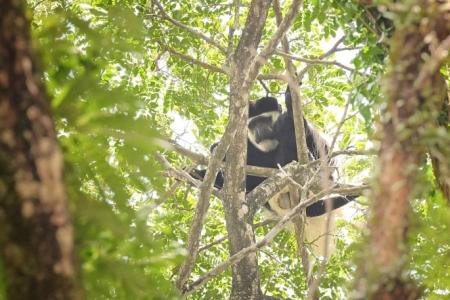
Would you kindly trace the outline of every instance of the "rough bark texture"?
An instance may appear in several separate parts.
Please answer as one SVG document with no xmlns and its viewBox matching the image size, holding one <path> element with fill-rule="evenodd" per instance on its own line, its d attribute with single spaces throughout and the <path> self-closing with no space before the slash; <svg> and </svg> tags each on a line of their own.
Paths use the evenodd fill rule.
<svg viewBox="0 0 450 300">
<path fill-rule="evenodd" d="M 288 82 L 292 99 L 292 106 L 294 118 L 294 128 L 297 146 L 297 153 L 298 161 L 302 164 L 308 163 L 308 151 L 306 141 L 304 124 L 303 119 L 303 105 L 301 100 L 298 80 L 295 76 L 296 72 L 295 66 L 289 58 L 283 57 L 287 72 Z M 306 218 L 304 214 L 295 217 L 292 221 L 294 229 L 297 247 L 297 254 L 301 259 L 305 274 L 308 274 L 309 270 L 309 265 L 308 254 L 304 242 L 304 235 Z M 292 185 L 289 188 L 290 207 L 295 207 L 300 201 L 300 190 Z M 278 26 L 281 24 L 282 18 L 281 9 L 278 0 L 275 0 L 273 5 Z M 283 52 L 290 53 L 290 48 L 287 36 L 284 36 L 281 41 Z"/>
<path fill-rule="evenodd" d="M 443 136 L 444 138 L 434 145 L 431 145 L 429 153 L 432 161 L 433 172 L 436 178 L 436 183 L 444 196 L 450 205 L 450 147 L 448 146 L 449 142 L 450 130 L 449 124 L 450 116 L 449 106 L 450 94 L 450 88 L 447 84 L 448 93 L 441 98 L 442 104 L 442 110 L 440 115 L 437 119 L 438 125 L 444 133 Z M 373 6 L 373 1 L 369 0 L 360 0 L 359 3 L 365 8 L 364 15 L 373 26 L 371 30 L 380 36 L 380 39 L 384 39 L 385 36 L 389 36 L 395 29 L 394 25 L 391 19 L 384 17 L 382 12 L 378 11 L 376 6 Z M 448 26 L 446 17 L 435 20 L 436 24 L 437 34 L 440 39 L 444 39 L 446 34 L 446 26 Z M 444 77 L 441 75 L 439 79 L 441 85 L 446 85 Z M 443 3 L 443 1 L 435 1 L 439 2 Z M 387 28 L 384 30 L 380 29 L 382 28 Z"/>
<path fill-rule="evenodd" d="M 236 143 L 232 143 L 227 156 L 228 163 L 225 174 L 226 178 L 224 204 L 227 228 L 230 244 L 230 254 L 232 255 L 244 248 L 248 247 L 254 243 L 253 222 L 253 216 L 245 197 L 245 174 L 246 156 L 238 155 L 242 153 L 246 154 L 247 144 L 246 119 L 242 118 L 235 136 Z M 258 299 L 260 291 L 258 270 L 257 253 L 251 253 L 232 267 L 232 291 L 230 299 Z M 240 108 L 246 110 L 246 106 Z"/>
<path fill-rule="evenodd" d="M 4 265 L 8 299 L 81 299 L 76 280 L 76 268 L 74 263 L 73 242 L 73 230 L 69 216 L 63 182 L 63 161 L 61 152 L 57 143 L 53 124 L 44 92 L 32 58 L 30 46 L 29 23 L 25 16 L 22 1 L 10 0 L 0 0 L 0 198 L 1 254 Z"/>
<path fill-rule="evenodd" d="M 379 163 L 379 175 L 374 189 L 372 214 L 369 224 L 370 233 L 367 254 L 360 266 L 363 275 L 357 279 L 358 299 L 418 299 L 421 290 L 403 276 L 403 268 L 407 258 L 406 236 L 408 227 L 408 215 L 416 176 L 420 158 L 427 150 L 423 142 L 423 134 L 435 125 L 444 91 L 440 80 L 439 65 L 434 69 L 429 68 L 434 62 L 433 55 L 426 60 L 426 55 L 433 51 L 429 37 L 434 36 L 434 42 L 438 43 L 448 36 L 450 25 L 441 26 L 450 22 L 440 22 L 449 15 L 438 9 L 438 5 L 432 1 L 418 1 L 416 9 L 420 7 L 420 12 L 409 23 L 397 28 L 392 40 L 390 51 L 390 68 L 383 85 L 388 107 L 384 115 Z"/>
<path fill-rule="evenodd" d="M 254 0 L 251 4 L 243 33 L 232 61 L 232 71 L 230 81 L 230 114 L 241 117 L 236 119 L 237 129 L 234 139 L 227 154 L 227 162 L 225 171 L 224 204 L 226 223 L 230 245 L 230 254 L 233 255 L 241 250 L 254 244 L 253 221 L 253 215 L 250 205 L 246 202 L 245 191 L 245 170 L 246 162 L 247 140 L 248 99 L 249 89 L 242 87 L 251 64 L 257 55 L 257 46 L 259 45 L 271 0 Z M 232 287 L 230 299 L 260 299 L 261 295 L 257 259 L 257 255 L 254 251 L 232 267 Z"/>
<path fill-rule="evenodd" d="M 433 149 L 430 150 L 430 155 L 432 162 L 433 170 L 436 180 L 436 182 L 446 200 L 450 205 L 450 146 L 449 148 L 450 140 L 450 129 L 449 125 L 450 119 L 450 90 L 447 86 L 448 91 L 446 95 L 443 99 L 442 110 L 438 118 L 438 125 L 443 131 L 444 139 L 440 139 Z M 445 81 L 441 75 L 440 81 L 443 87 L 446 87 Z"/>
</svg>

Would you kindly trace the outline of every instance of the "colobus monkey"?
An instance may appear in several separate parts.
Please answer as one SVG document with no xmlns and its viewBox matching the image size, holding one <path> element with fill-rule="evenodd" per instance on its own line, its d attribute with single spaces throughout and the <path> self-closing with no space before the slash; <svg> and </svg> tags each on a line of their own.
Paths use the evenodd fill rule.
<svg viewBox="0 0 450 300">
<path fill-rule="evenodd" d="M 286 100 L 287 112 L 281 113 L 282 110 L 276 98 L 270 97 L 264 97 L 256 101 L 249 102 L 248 136 L 247 157 L 247 165 L 271 168 L 277 168 L 278 163 L 283 166 L 292 161 L 297 159 L 297 154 L 290 94 L 288 89 L 286 96 Z M 310 125 L 304 118 L 306 136 L 308 149 L 313 159 L 318 159 L 322 148 L 326 149 L 325 156 L 328 152 L 326 141 Z M 347 198 L 343 197 L 335 197 L 333 198 L 319 201 L 311 205 L 306 208 L 306 216 L 311 217 L 319 216 L 326 213 L 326 208 L 325 201 L 332 201 L 332 209 L 337 208 L 351 201 Z M 265 204 L 266 208 L 280 215 L 282 211 L 288 210 L 290 208 L 286 203 L 289 199 L 284 195 L 280 198 L 276 197 Z M 250 192 L 267 178 L 248 175 L 246 177 L 246 193 Z M 214 186 L 219 189 L 223 187 L 224 179 L 222 173 L 218 172 Z M 206 170 L 195 170 L 190 174 L 194 177 L 201 180 L 205 177 Z M 210 147 L 211 153 L 217 145 L 217 142 Z M 284 205 L 279 205 L 281 201 Z"/>
<path fill-rule="evenodd" d="M 272 168 L 277 168 L 278 164 L 284 166 L 292 161 L 298 160 L 291 97 L 288 87 L 285 98 L 287 111 L 282 113 L 281 107 L 276 99 L 271 97 L 265 97 L 249 104 L 248 134 L 247 165 Z M 307 224 L 305 231 L 305 240 L 312 243 L 312 250 L 315 255 L 325 256 L 323 247 L 326 231 L 327 208 L 325 203 L 329 202 L 333 211 L 358 197 L 356 196 L 335 196 L 322 199 L 306 208 Z M 329 149 L 326 141 L 312 125 L 303 118 L 307 148 L 311 160 L 327 157 Z M 282 193 L 268 200 L 265 206 L 272 216 L 278 218 L 283 216 L 290 211 L 291 207 L 288 193 Z M 262 177 L 246 175 L 246 192 L 249 193 L 267 178 Z M 224 181 L 223 175 L 220 171 L 215 180 L 215 187 L 222 188 Z M 190 175 L 202 180 L 207 170 L 195 170 Z M 334 240 L 332 237 L 328 254 L 330 255 L 334 247 Z M 216 143 L 211 146 L 211 153 L 217 145 Z M 330 230 L 334 231 L 334 221 L 332 224 Z"/>
<path fill-rule="evenodd" d="M 281 115 L 275 125 L 275 134 L 279 143 L 275 155 L 275 164 L 283 166 L 293 161 L 298 161 L 297 154 L 297 147 L 295 135 L 291 93 L 288 87 L 285 96 L 285 102 L 287 111 Z M 315 128 L 303 117 L 306 142 L 309 153 L 309 157 L 313 160 L 322 158 L 326 159 L 329 152 L 329 147 L 327 142 Z M 331 209 L 333 210 L 338 208 L 357 198 L 359 196 L 337 196 L 325 199 L 324 199 L 311 205 L 306 208 L 306 215 L 309 217 L 313 217 L 323 215 L 326 211 L 326 201 L 330 201 Z M 330 174 L 330 180 L 333 180 L 332 176 Z"/>
<path fill-rule="evenodd" d="M 279 142 L 275 133 L 275 125 L 282 112 L 281 106 L 278 102 L 276 98 L 270 97 L 265 97 L 253 102 L 249 103 L 248 135 L 247 156 L 247 165 L 271 168 L 276 168 L 275 156 Z M 258 186 L 258 185 L 267 178 L 249 175 L 246 178 L 246 192 L 248 193 Z"/>
<path fill-rule="evenodd" d="M 334 210 L 357 198 L 359 196 L 333 196 L 319 201 L 307 207 L 306 212 L 307 220 L 304 234 L 306 241 L 313 242 L 312 247 L 313 253 L 316 255 L 324 256 L 325 252 L 323 247 L 326 234 L 330 234 L 334 229 L 334 222 L 331 222 L 330 232 L 326 232 L 327 206 L 327 201 L 333 213 L 330 217 L 339 212 Z M 298 161 L 294 124 L 291 94 L 288 87 L 285 97 L 287 111 L 282 114 L 278 119 L 275 125 L 275 135 L 278 141 L 278 146 L 275 155 L 275 163 L 284 166 L 292 161 Z M 327 159 L 327 163 L 329 163 L 327 156 L 329 151 L 329 147 L 326 141 L 314 127 L 303 117 L 306 142 L 310 159 L 313 160 L 321 158 Z M 279 196 L 268 200 L 270 209 L 275 213 L 277 217 L 281 217 L 288 213 L 291 208 L 288 193 L 284 193 Z M 335 241 L 331 238 L 330 243 L 329 256 L 333 251 Z M 332 183 L 333 178 L 331 174 L 329 179 Z"/>
<path fill-rule="evenodd" d="M 276 168 L 275 157 L 276 150 L 278 145 L 278 141 L 275 136 L 274 126 L 282 111 L 277 99 L 272 97 L 264 97 L 256 101 L 249 102 L 248 136 L 247 155 L 247 165 L 272 168 Z M 267 178 L 248 175 L 246 177 L 246 192 L 248 193 Z M 222 173 L 219 172 L 214 183 L 216 188 L 222 188 L 224 180 Z M 194 170 L 191 174 L 194 178 L 203 179 L 207 170 Z M 210 147 L 211 154 L 217 145 L 217 142 Z"/>
</svg>

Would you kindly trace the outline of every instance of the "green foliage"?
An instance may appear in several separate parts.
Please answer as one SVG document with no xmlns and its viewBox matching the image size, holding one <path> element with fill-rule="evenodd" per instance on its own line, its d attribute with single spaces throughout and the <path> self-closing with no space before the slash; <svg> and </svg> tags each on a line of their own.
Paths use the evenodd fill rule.
<svg viewBox="0 0 450 300">
<path fill-rule="evenodd" d="M 141 45 L 145 43 L 145 31 L 144 20 L 133 12 L 138 6 L 130 3 L 116 4 L 98 1 L 94 3 L 64 3 L 45 1 L 37 3 L 33 22 L 34 36 L 38 44 L 48 90 L 53 99 L 52 104 L 60 142 L 64 151 L 66 163 L 66 179 L 77 231 L 76 243 L 82 267 L 83 283 L 89 299 L 176 299 L 177 294 L 168 279 L 171 269 L 181 259 L 182 254 L 176 244 L 165 243 L 160 232 L 169 231 L 167 226 L 155 230 L 147 224 L 147 213 L 143 204 L 164 189 L 165 182 L 159 176 L 160 168 L 152 157 L 157 145 L 155 137 L 168 132 L 169 119 L 160 111 L 155 91 L 147 97 L 147 91 L 163 84 L 162 80 L 148 73 L 150 66 L 142 64 L 145 50 Z"/>
<path fill-rule="evenodd" d="M 152 156 L 157 144 L 155 136 L 171 136 L 172 115 L 195 122 L 192 132 L 204 145 L 212 144 L 221 133 L 226 121 L 227 77 L 221 74 L 212 73 L 169 54 L 162 49 L 169 47 L 180 53 L 187 53 L 194 58 L 220 67 L 225 58 L 221 52 L 183 30 L 161 19 L 158 11 L 151 9 L 148 3 L 136 1 L 117 2 L 105 1 L 29 1 L 34 6 L 33 32 L 40 55 L 60 139 L 65 154 L 68 189 L 77 228 L 77 244 L 82 265 L 83 282 L 90 299 L 121 298 L 169 299 L 174 293 L 168 281 L 183 253 L 180 247 L 186 240 L 196 196 L 190 188 L 181 188 L 167 198 L 164 194 L 174 182 L 161 177 L 159 167 Z M 305 95 L 308 99 L 307 114 L 318 126 L 325 127 L 337 122 L 335 112 L 324 109 L 331 106 L 343 107 L 352 88 L 345 73 L 337 67 L 317 65 L 309 71 L 303 83 Z M 264 290 L 269 294 L 293 297 L 306 294 L 300 264 L 294 254 L 295 242 L 289 234 L 283 233 L 270 248 L 260 252 L 261 271 Z M 317 1 L 305 3 L 305 13 L 295 21 L 295 36 L 301 38 L 302 42 L 292 42 L 292 51 L 301 56 L 314 58 L 322 54 L 321 41 L 336 37 L 341 23 L 339 13 L 329 2 L 323 6 Z M 222 45 L 226 45 L 228 23 L 222 17 L 230 13 L 230 7 L 223 2 L 185 2 L 161 1 L 162 5 L 173 18 L 206 32 Z M 194 277 L 203 274 L 228 257 L 227 243 L 223 242 L 203 252 L 194 270 Z M 206 245 L 225 234 L 223 214 L 220 203 L 213 202 L 202 243 Z M 230 274 L 226 272 L 212 281 L 191 297 L 195 299 L 222 299 L 229 292 Z M 282 59 L 273 57 L 264 72 L 282 71 L 284 67 Z M 272 18 L 267 24 L 263 42 L 277 29 Z M 271 93 L 281 93 L 285 89 L 279 82 L 270 82 Z M 175 155 L 168 155 L 173 164 L 183 166 L 186 162 Z M 252 92 L 253 100 L 261 96 L 262 89 L 258 84 Z M 356 118 L 350 121 L 349 128 L 361 122 Z M 282 268 L 277 260 L 290 267 Z M 333 290 L 330 279 L 326 285 Z M 346 40 L 347 45 L 358 43 Z"/>
<path fill-rule="evenodd" d="M 450 208 L 446 200 L 433 183 L 433 177 L 431 167 L 424 169 L 421 175 L 421 184 L 420 191 L 424 198 L 416 200 L 414 204 L 413 217 L 414 222 L 411 227 L 410 236 L 411 253 L 410 262 L 410 270 L 411 276 L 422 284 L 426 298 L 430 300 L 443 299 L 448 298 L 450 294 L 450 241 L 447 234 L 450 229 Z"/>
<path fill-rule="evenodd" d="M 194 35 L 163 19 L 160 11 L 143 0 L 112 1 L 108 0 L 76 1 L 28 0 L 33 12 L 33 36 L 41 60 L 41 64 L 66 162 L 66 180 L 77 232 L 76 243 L 82 268 L 82 279 L 89 299 L 174 299 L 179 298 L 171 283 L 184 254 L 185 244 L 197 198 L 197 190 L 168 177 L 152 154 L 160 147 L 158 137 L 179 137 L 181 141 L 206 148 L 219 139 L 227 121 L 229 85 L 227 75 L 211 72 L 169 53 L 168 48 L 214 66 L 224 67 L 226 57 L 222 52 Z M 336 148 L 368 149 L 367 136 L 372 134 L 382 100 L 379 81 L 385 69 L 386 46 L 376 32 L 378 24 L 366 16 L 367 10 L 355 1 L 329 0 L 307 0 L 289 33 L 291 52 L 300 57 L 317 60 L 339 37 L 346 35 L 341 47 L 355 48 L 344 63 L 354 71 L 347 71 L 335 65 L 315 64 L 308 68 L 302 81 L 301 91 L 307 118 L 330 136 L 334 136 L 346 103 L 350 100 L 350 111 L 340 133 Z M 411 260 L 415 276 L 426 286 L 429 299 L 439 299 L 439 293 L 450 286 L 448 270 L 449 246 L 443 233 L 448 231 L 449 212 L 434 186 L 430 186 L 428 194 L 417 203 L 414 216 L 417 221 L 412 239 L 413 254 Z M 299 299 L 306 296 L 307 290 L 301 264 L 295 254 L 295 241 L 289 232 L 282 232 L 272 244 L 259 252 L 261 286 L 264 293 L 278 297 Z M 175 19 L 203 32 L 225 47 L 228 41 L 228 26 L 233 22 L 230 1 L 212 0 L 184 1 L 160 0 L 168 14 Z M 320 299 L 348 299 L 354 267 L 352 258 L 357 249 L 353 242 L 361 241 L 360 228 L 351 222 L 341 227 L 337 250 L 327 267 L 319 289 Z M 222 204 L 213 198 L 200 244 L 205 246 L 226 235 Z M 228 244 L 225 240 L 201 252 L 190 279 L 196 279 L 228 258 Z M 206 284 L 188 299 L 227 299 L 231 285 L 230 269 Z M 344 165 L 345 183 L 354 178 L 360 180 L 371 172 L 373 160 L 359 157 L 347 160 Z M 273 56 L 263 68 L 262 73 L 283 73 L 285 66 L 281 56 Z M 263 46 L 277 29 L 274 14 L 271 10 L 261 39 Z M 266 82 L 271 95 L 284 99 L 285 85 L 277 81 Z M 189 160 L 167 150 L 164 154 L 173 165 L 183 168 L 190 164 Z M 260 84 L 255 84 L 250 95 L 254 101 L 266 93 Z M 243 1 L 239 24 L 244 25 L 249 1 Z M 256 229 L 258 237 L 266 234 L 271 226 Z M 173 128 L 185 122 L 188 135 Z M 296 70 L 302 70 L 306 64 L 295 61 Z M 337 61 L 341 51 L 326 58 Z M 239 37 L 236 33 L 233 42 L 236 47 Z M 380 28 L 388 35 L 391 28 Z"/>
</svg>

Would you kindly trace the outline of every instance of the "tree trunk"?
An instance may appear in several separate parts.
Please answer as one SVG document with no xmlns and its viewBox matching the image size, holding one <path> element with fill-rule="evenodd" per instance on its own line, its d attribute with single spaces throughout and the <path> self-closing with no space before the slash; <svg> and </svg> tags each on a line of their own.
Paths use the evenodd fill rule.
<svg viewBox="0 0 450 300">
<path fill-rule="evenodd" d="M 247 130 L 248 108 L 248 97 L 251 87 L 242 87 L 253 61 L 257 54 L 256 50 L 260 42 L 271 0 L 254 0 L 251 4 L 244 29 L 239 43 L 232 59 L 232 69 L 230 81 L 230 113 L 237 118 L 229 118 L 236 120 L 237 124 L 236 134 L 227 154 L 227 162 L 225 171 L 224 200 L 224 207 L 226 222 L 230 245 L 230 256 L 255 243 L 253 223 L 254 211 L 246 201 L 245 186 L 245 171 L 247 151 Z M 253 252 L 237 263 L 232 266 L 232 287 L 230 299 L 260 299 L 261 297 L 257 258 L 257 253 Z"/>
<path fill-rule="evenodd" d="M 420 159 L 427 151 L 424 141 L 424 133 L 435 128 L 436 120 L 445 91 L 440 80 L 439 67 L 442 61 L 435 47 L 447 37 L 450 32 L 448 15 L 432 1 L 418 1 L 414 9 L 421 12 L 407 18 L 411 23 L 398 26 L 392 40 L 390 51 L 390 68 L 383 85 L 387 103 L 387 110 L 383 115 L 383 123 L 378 176 L 374 189 L 372 215 L 369 221 L 369 241 L 365 256 L 359 265 L 360 276 L 357 276 L 357 299 L 419 299 L 421 289 L 404 277 L 403 270 L 408 258 L 406 241 L 410 201 L 414 195 L 414 186 Z M 410 13 L 414 10 L 407 7 L 406 12 Z M 430 37 L 435 39 L 430 43 Z M 424 57 L 428 57 L 425 62 Z"/>
<path fill-rule="evenodd" d="M 439 139 L 435 146 L 430 150 L 430 154 L 433 170 L 436 180 L 438 186 L 450 206 L 450 146 L 449 148 L 450 140 L 450 129 L 449 125 L 450 119 L 450 88 L 445 84 L 445 79 L 441 75 L 440 82 L 443 88 L 447 88 L 448 91 L 444 97 L 442 103 L 442 110 L 438 118 L 438 125 L 443 133 L 443 139 Z"/>
<path fill-rule="evenodd" d="M 31 54 L 29 23 L 25 16 L 23 2 L 14 0 L 0 0 L 0 190 L 1 254 L 5 270 L 8 299 L 80 299 L 82 296 L 77 284 L 77 270 L 74 260 L 73 229 L 67 207 L 67 199 L 63 182 L 63 158 L 57 142 L 54 128 L 45 94 Z"/>
<path fill-rule="evenodd" d="M 230 255 L 237 253 L 242 249 L 250 246 L 255 242 L 253 228 L 253 214 L 249 204 L 246 203 L 245 192 L 245 173 L 246 157 L 238 154 L 242 154 L 246 155 L 247 145 L 247 133 L 246 118 L 242 118 L 239 122 L 238 129 L 235 136 L 235 142 L 231 144 L 227 157 L 227 166 L 225 175 L 227 179 L 225 187 L 224 207 L 225 209 L 227 229 L 230 243 Z M 260 287 L 258 271 L 257 253 L 253 252 L 248 255 L 239 262 L 232 266 L 232 290 L 230 299 L 259 299 Z M 244 114 L 248 114 L 248 106 L 240 108 L 245 110 Z M 234 113 L 239 114 L 239 109 L 235 109 Z"/>
</svg>

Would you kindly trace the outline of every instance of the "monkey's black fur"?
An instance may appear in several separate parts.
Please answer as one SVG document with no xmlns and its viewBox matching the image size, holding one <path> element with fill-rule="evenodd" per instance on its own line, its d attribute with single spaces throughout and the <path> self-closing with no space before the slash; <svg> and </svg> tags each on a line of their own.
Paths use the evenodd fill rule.
<svg viewBox="0 0 450 300">
<path fill-rule="evenodd" d="M 291 93 L 289 88 L 288 88 L 285 95 L 285 100 L 287 111 L 281 115 L 275 125 L 275 134 L 279 142 L 275 156 L 276 165 L 279 164 L 283 166 L 293 161 L 298 161 L 297 154 L 297 148 L 295 134 L 293 114 Z M 329 148 L 324 138 L 303 118 L 307 147 L 309 151 L 310 158 L 314 160 L 328 155 Z M 326 201 L 330 201 L 332 210 L 336 209 L 359 197 L 357 196 L 336 196 L 316 202 L 306 208 L 306 215 L 309 217 L 319 216 L 326 213 Z"/>
<path fill-rule="evenodd" d="M 271 97 L 266 97 L 262 98 L 257 101 L 249 103 L 249 137 L 252 136 L 252 139 L 248 138 L 247 143 L 247 165 L 272 168 L 277 168 L 278 164 L 283 166 L 297 159 L 297 151 L 294 127 L 291 96 L 288 88 L 285 98 L 287 111 L 278 116 L 281 111 L 281 107 L 276 99 Z M 311 159 L 318 159 L 328 154 L 328 146 L 326 142 L 310 124 L 303 118 L 305 130 L 307 147 L 310 153 Z M 326 202 L 330 200 L 332 209 L 338 208 L 357 198 L 357 196 L 337 196 L 321 200 L 311 205 L 306 208 L 306 216 L 311 217 L 319 216 L 326 213 Z M 246 178 L 246 193 L 250 192 L 267 178 L 249 175 Z M 263 151 L 255 146 L 254 143 L 260 143 L 264 141 L 270 141 L 269 144 L 276 147 L 267 151 Z M 215 180 L 215 187 L 219 189 L 223 187 L 224 179 L 220 171 Z M 205 177 L 206 170 L 195 170 L 190 174 L 196 178 L 201 180 Z M 217 142 L 211 146 L 211 153 L 217 145 Z M 269 210 L 273 210 L 267 202 L 266 206 Z"/>
<path fill-rule="evenodd" d="M 247 143 L 247 165 L 272 168 L 276 168 L 274 157 L 275 157 L 276 149 L 268 152 L 264 152 L 255 147 L 253 143 L 248 138 Z M 281 107 L 278 103 L 277 99 L 272 97 L 265 97 L 255 101 L 251 101 L 249 104 L 249 118 L 257 117 L 264 113 L 277 112 L 281 113 Z M 246 178 L 246 191 L 247 193 L 251 191 L 263 181 L 267 178 L 249 175 Z M 273 124 L 270 126 L 265 126 L 265 130 L 258 136 L 258 140 L 264 139 L 275 139 L 273 128 Z M 223 175 L 220 171 L 216 178 L 214 185 L 217 188 L 222 188 L 224 181 Z M 202 180 L 206 174 L 206 170 L 195 170 L 190 174 L 196 178 Z M 214 143 L 210 148 L 211 154 L 218 143 Z M 259 125 L 255 122 L 253 126 L 257 126 Z M 264 122 L 267 120 L 258 120 Z M 258 121 L 256 118 L 254 121 Z"/>
</svg>

